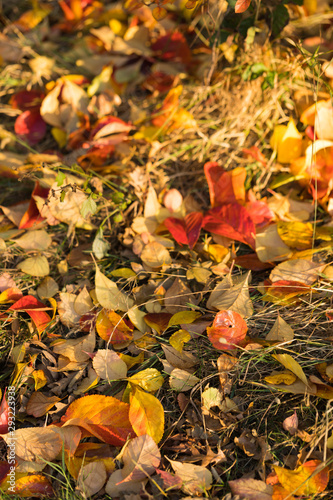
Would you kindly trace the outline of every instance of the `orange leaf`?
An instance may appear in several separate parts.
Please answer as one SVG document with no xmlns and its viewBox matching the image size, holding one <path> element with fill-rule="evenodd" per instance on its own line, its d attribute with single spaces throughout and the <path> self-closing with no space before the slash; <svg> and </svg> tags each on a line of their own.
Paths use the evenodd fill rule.
<svg viewBox="0 0 333 500">
<path fill-rule="evenodd" d="M 251 1 L 252 0 L 237 0 L 235 7 L 235 13 L 242 13 L 246 11 L 250 5 Z"/>
<path fill-rule="evenodd" d="M 118 400 L 110 396 L 96 395 L 89 395 L 81 398 L 73 402 L 68 408 L 65 415 L 61 419 L 62 424 L 67 425 L 76 425 L 86 430 L 86 435 L 92 435 L 98 438 L 102 441 L 116 446 L 120 446 L 124 444 L 128 436 L 133 437 L 135 435 L 129 420 L 129 405 Z"/>
<path fill-rule="evenodd" d="M 247 330 L 247 325 L 243 318 L 236 312 L 229 310 L 221 311 L 215 317 L 212 327 L 207 327 L 208 338 L 216 349 L 223 350 L 228 350 L 232 349 L 237 345 L 241 343 L 245 338 Z"/>
<path fill-rule="evenodd" d="M 329 471 L 328 467 L 321 469 L 319 468 L 323 463 L 318 460 L 310 460 L 299 467 L 295 470 L 289 470 L 279 466 L 274 466 L 274 469 L 283 488 L 289 493 L 301 496 L 315 495 L 325 490 L 329 480 Z"/>
<path fill-rule="evenodd" d="M 14 302 L 20 299 L 23 295 L 21 291 L 17 288 L 16 287 L 12 287 L 5 290 L 0 294 L 0 303 Z"/>
<path fill-rule="evenodd" d="M 15 484 L 15 493 L 18 497 L 22 498 L 33 497 L 38 497 L 53 496 L 54 492 L 52 487 L 48 479 L 44 476 L 40 474 L 34 474 L 28 475 L 16 479 Z"/>
<path fill-rule="evenodd" d="M 44 219 L 40 214 L 33 196 L 38 196 L 46 200 L 47 196 L 49 192 L 49 188 L 44 188 L 40 186 L 38 181 L 37 181 L 33 190 L 27 211 L 24 214 L 20 222 L 19 227 L 21 229 L 25 229 L 29 228 L 38 223 L 42 222 Z"/>
<path fill-rule="evenodd" d="M 37 329 L 38 333 L 42 333 L 46 328 L 51 321 L 51 317 L 44 310 L 50 310 L 50 308 L 46 306 L 41 302 L 37 300 L 34 296 L 28 295 L 23 297 L 12 305 L 8 310 L 16 310 L 25 312 L 31 317 L 35 324 Z"/>
<path fill-rule="evenodd" d="M 129 327 L 121 317 L 120 315 L 113 311 L 108 311 L 103 308 L 97 316 L 96 325 L 96 329 L 99 335 L 103 340 L 108 341 L 112 344 L 117 344 L 125 342 L 131 341 L 133 337 L 133 329 Z"/>
</svg>

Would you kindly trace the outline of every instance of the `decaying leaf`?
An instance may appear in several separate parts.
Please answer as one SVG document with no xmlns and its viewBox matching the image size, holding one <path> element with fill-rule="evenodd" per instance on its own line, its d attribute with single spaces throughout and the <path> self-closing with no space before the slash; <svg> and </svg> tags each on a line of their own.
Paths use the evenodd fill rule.
<svg viewBox="0 0 333 500">
<path fill-rule="evenodd" d="M 279 314 L 272 328 L 268 334 L 266 335 L 265 339 L 269 341 L 283 342 L 292 340 L 294 337 L 294 332 L 293 330 Z"/>
<path fill-rule="evenodd" d="M 204 494 L 207 490 L 209 490 L 213 481 L 213 477 L 208 469 L 204 467 L 188 463 L 184 463 L 168 459 L 172 467 L 176 474 L 181 478 L 183 482 L 182 489 L 184 493 L 192 496 Z"/>
</svg>

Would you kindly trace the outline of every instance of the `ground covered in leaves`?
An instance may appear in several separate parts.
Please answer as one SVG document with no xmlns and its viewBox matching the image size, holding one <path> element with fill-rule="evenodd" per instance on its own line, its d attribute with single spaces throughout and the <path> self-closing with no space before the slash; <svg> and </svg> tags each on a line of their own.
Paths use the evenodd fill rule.
<svg viewBox="0 0 333 500">
<path fill-rule="evenodd" d="M 0 354 L 0 487 L 2 498 L 109 499 L 194 498 L 268 500 L 330 498 L 333 443 L 331 405 L 333 394 L 332 320 L 333 176 L 333 115 L 331 85 L 329 7 L 325 3 L 283 6 L 292 20 L 278 40 L 273 40 L 274 29 L 257 16 L 255 25 L 247 24 L 254 8 L 239 15 L 244 24 L 237 34 L 223 28 L 226 17 L 235 18 L 234 7 L 224 3 L 179 2 L 149 6 L 85 0 L 61 0 L 42 3 L 19 1 L 1 12 L 4 29 L 0 35 L 0 148 Z M 249 8 L 238 1 L 238 13 Z"/>
</svg>

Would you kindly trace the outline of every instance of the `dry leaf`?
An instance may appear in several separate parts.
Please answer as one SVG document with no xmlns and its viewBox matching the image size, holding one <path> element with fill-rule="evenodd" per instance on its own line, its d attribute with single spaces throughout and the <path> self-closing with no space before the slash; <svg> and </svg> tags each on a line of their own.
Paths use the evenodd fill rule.
<svg viewBox="0 0 333 500">
<path fill-rule="evenodd" d="M 48 250 L 46 249 L 51 245 L 52 241 L 51 237 L 48 234 L 45 230 L 32 230 L 27 232 L 19 238 L 13 240 L 16 244 L 25 250 L 29 251 L 33 250 L 40 251 Z"/>
<path fill-rule="evenodd" d="M 29 275 L 39 277 L 43 277 L 48 275 L 50 271 L 48 261 L 45 256 L 41 255 L 36 256 L 28 258 L 18 264 L 17 267 L 19 269 L 23 272 Z"/>
<path fill-rule="evenodd" d="M 261 481 L 250 478 L 240 478 L 240 479 L 228 482 L 229 485 L 234 496 L 235 495 L 239 495 L 240 499 L 249 500 L 272 500 L 273 491 L 273 487 Z"/>
<path fill-rule="evenodd" d="M 289 417 L 286 418 L 283 422 L 283 428 L 291 434 L 292 436 L 296 434 L 298 427 L 298 419 L 297 415 L 296 410 L 294 410 L 294 414 Z"/>
<path fill-rule="evenodd" d="M 96 353 L 93 359 L 93 367 L 96 373 L 101 379 L 105 380 L 118 380 L 126 378 L 127 372 L 127 365 L 114 351 L 102 349 L 99 349 Z"/>
<path fill-rule="evenodd" d="M 184 370 L 177 368 L 175 368 L 171 373 L 169 381 L 171 388 L 177 391 L 181 392 L 185 392 L 191 390 L 196 384 L 200 382 L 200 379 Z"/>
<path fill-rule="evenodd" d="M 107 479 L 107 473 L 106 468 L 103 461 L 95 461 L 82 466 L 79 473 L 77 480 L 77 484 L 76 488 L 83 496 L 83 498 L 87 498 L 99 492 L 104 485 Z"/>
<path fill-rule="evenodd" d="M 176 474 L 181 478 L 183 482 L 182 489 L 184 493 L 193 496 L 199 496 L 204 495 L 207 490 L 209 490 L 213 481 L 213 478 L 210 472 L 207 468 L 188 463 L 184 463 L 168 459 L 172 467 Z"/>
<path fill-rule="evenodd" d="M 193 296 L 191 291 L 186 285 L 180 278 L 176 278 L 171 287 L 167 291 L 165 295 L 164 302 L 166 308 L 168 312 L 174 315 L 175 314 L 183 311 L 185 305 L 193 301 Z"/>
<path fill-rule="evenodd" d="M 120 291 L 116 283 L 107 278 L 99 269 L 96 265 L 95 283 L 96 297 L 101 306 L 107 309 L 126 311 L 133 306 L 133 300 L 127 296 L 127 295 Z"/>
<path fill-rule="evenodd" d="M 231 310 L 239 314 L 243 317 L 250 317 L 253 313 L 253 306 L 249 294 L 249 282 L 251 275 L 250 271 L 243 277 L 232 278 L 227 277 L 218 284 L 212 292 L 207 302 L 207 308 L 214 308 L 220 310 Z"/>
<path fill-rule="evenodd" d="M 265 340 L 271 341 L 282 342 L 289 341 L 293 340 L 294 336 L 294 331 L 279 314 L 270 332 L 266 335 Z"/>
</svg>

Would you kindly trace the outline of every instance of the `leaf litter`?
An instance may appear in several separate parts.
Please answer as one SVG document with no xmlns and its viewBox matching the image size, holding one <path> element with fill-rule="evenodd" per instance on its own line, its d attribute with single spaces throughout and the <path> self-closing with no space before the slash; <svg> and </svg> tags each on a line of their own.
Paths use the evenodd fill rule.
<svg viewBox="0 0 333 500">
<path fill-rule="evenodd" d="M 64 0 L 52 7 L 38 2 L 6 12 L 6 28 L 0 38 L 2 112 L 0 165 L 1 181 L 0 250 L 3 265 L 0 276 L 1 331 L 0 486 L 4 498 L 91 498 L 194 498 L 299 499 L 331 494 L 332 426 L 329 402 L 333 397 L 333 361 L 331 356 L 333 212 L 332 169 L 333 138 L 332 105 L 326 86 L 333 84 L 326 64 L 317 86 L 322 99 L 314 103 L 309 68 L 292 48 L 269 45 L 248 29 L 244 47 L 231 33 L 221 45 L 213 41 L 211 19 L 221 24 L 222 4 L 191 2 L 141 4 Z M 310 23 L 310 7 L 292 6 L 290 14 Z M 266 61 L 264 73 L 248 82 L 246 73 L 253 70 L 254 62 Z M 9 480 L 11 448 L 15 438 L 14 485 Z M 251 9 L 250 1 L 237 1 L 236 16 Z M 13 435 L 10 416 L 14 404 L 16 417 Z M 267 67 L 275 79 L 268 84 Z M 65 50 L 63 62 L 56 53 Z"/>
</svg>

